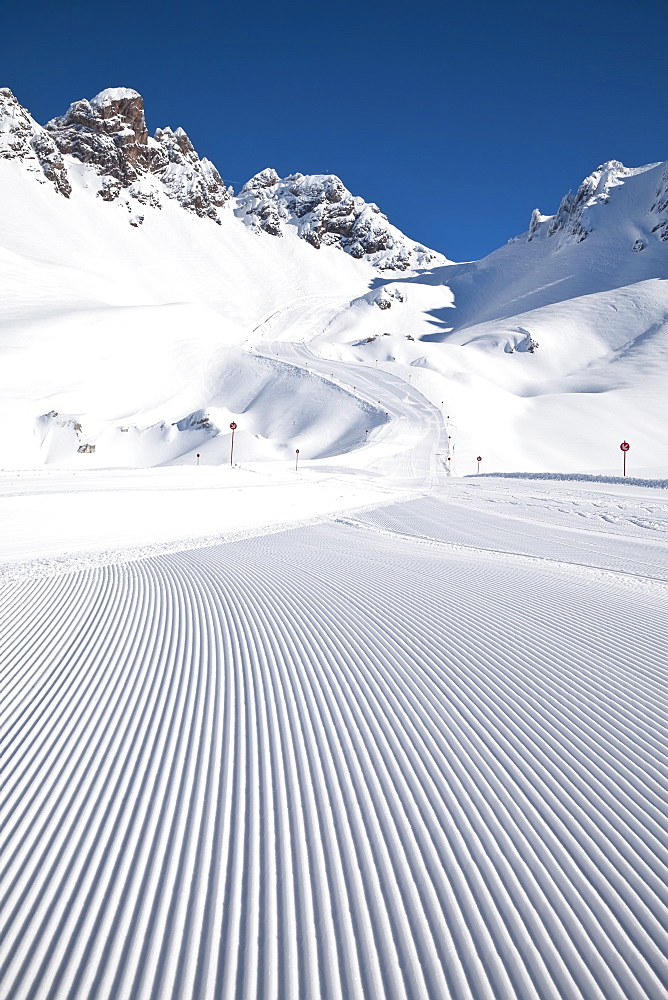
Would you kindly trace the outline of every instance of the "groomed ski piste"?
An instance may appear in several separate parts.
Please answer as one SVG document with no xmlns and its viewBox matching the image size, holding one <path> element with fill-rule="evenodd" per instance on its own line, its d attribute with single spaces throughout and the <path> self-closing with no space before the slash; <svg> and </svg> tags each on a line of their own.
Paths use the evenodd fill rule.
<svg viewBox="0 0 668 1000">
<path fill-rule="evenodd" d="M 0 651 L 4 745 L 2 791 L 2 996 L 14 1000 L 336 1000 L 662 1000 L 666 997 L 668 904 L 666 620 L 668 581 L 668 495 L 654 484 L 448 476 L 453 454 L 442 412 L 396 367 L 391 371 L 320 358 L 305 347 L 281 343 L 261 348 L 344 388 L 378 419 L 354 449 L 301 463 L 245 461 L 241 446 L 235 463 L 150 469 L 25 471 L 0 475 L 2 510 Z"/>
</svg>

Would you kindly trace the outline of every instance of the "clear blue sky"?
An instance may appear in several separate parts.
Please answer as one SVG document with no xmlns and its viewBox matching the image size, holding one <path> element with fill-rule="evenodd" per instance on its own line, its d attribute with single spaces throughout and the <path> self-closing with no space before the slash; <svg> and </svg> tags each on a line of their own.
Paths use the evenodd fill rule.
<svg viewBox="0 0 668 1000">
<path fill-rule="evenodd" d="M 459 260 L 478 258 L 527 228 L 532 208 L 554 212 L 562 195 L 605 159 L 617 158 L 632 166 L 668 158 L 668 53 L 668 3 L 664 0 L 584 0 L 451 3 L 446 0 L 334 0 L 328 3 L 256 1 L 234 6 L 208 0 L 92 3 L 81 0 L 0 0 L 2 80 L 41 123 L 64 111 L 72 101 L 111 86 L 129 86 L 144 94 L 149 130 L 168 125 L 185 127 L 200 154 L 210 157 L 235 189 L 265 165 L 282 173 L 336 172 L 353 192 L 377 203 L 390 219 L 412 237 Z"/>
</svg>

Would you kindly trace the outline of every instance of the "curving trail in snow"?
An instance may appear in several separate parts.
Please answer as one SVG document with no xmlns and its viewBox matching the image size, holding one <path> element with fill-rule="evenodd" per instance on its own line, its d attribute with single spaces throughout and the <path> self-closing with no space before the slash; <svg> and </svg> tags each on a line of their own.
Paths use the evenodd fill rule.
<svg viewBox="0 0 668 1000">
<path fill-rule="evenodd" d="M 390 372 L 359 364 L 323 359 L 302 343 L 272 342 L 258 345 L 258 352 L 304 368 L 336 383 L 377 409 L 380 422 L 370 428 L 369 440 L 364 447 L 327 460 L 330 466 L 340 466 L 377 475 L 383 475 L 395 480 L 414 480 L 417 487 L 424 488 L 434 486 L 448 475 L 448 438 L 441 411 L 405 379 Z"/>
<path fill-rule="evenodd" d="M 5 731 L 2 846 L 4 995 L 18 1000 L 135 998 L 362 998 L 504 1000 L 659 1000 L 666 995 L 665 925 L 668 914 L 666 825 L 668 700 L 660 642 L 666 619 L 666 585 L 654 580 L 630 590 L 607 578 L 439 547 L 439 541 L 397 534 L 382 514 L 354 525 L 338 522 L 225 545 L 16 584 L 0 590 L 0 643 Z"/>
<path fill-rule="evenodd" d="M 350 296 L 319 294 L 311 294 L 291 298 L 289 302 L 268 312 L 253 329 L 253 335 L 258 339 L 271 335 L 271 340 L 278 342 L 287 338 L 292 342 L 311 341 L 315 333 L 323 332 L 333 319 L 350 306 Z"/>
<path fill-rule="evenodd" d="M 306 465 L 340 492 L 348 481 L 383 483 L 385 506 L 337 514 L 304 485 L 301 502 L 329 520 L 271 534 L 64 572 L 48 566 L 0 585 L 0 673 L 3 749 L 0 849 L 2 995 L 17 1000 L 575 1000 L 666 1000 L 668 897 L 668 688 L 665 671 L 668 511 L 659 490 L 640 498 L 617 487 L 453 480 L 447 476 L 447 436 L 440 411 L 407 382 L 383 370 L 320 359 L 302 344 L 274 343 L 263 349 L 345 386 L 369 404 L 369 415 L 387 412 L 357 451 Z M 153 499 L 170 490 L 203 511 L 190 479 L 157 469 Z M 265 531 L 287 502 L 261 477 Z M 205 491 L 230 525 L 231 504 L 214 469 Z M 144 473 L 114 484 L 135 498 L 148 492 Z M 24 499 L 40 488 L 52 506 L 55 494 L 29 478 L 14 485 Z M 248 508 L 250 493 L 238 489 L 237 503 Z"/>
</svg>

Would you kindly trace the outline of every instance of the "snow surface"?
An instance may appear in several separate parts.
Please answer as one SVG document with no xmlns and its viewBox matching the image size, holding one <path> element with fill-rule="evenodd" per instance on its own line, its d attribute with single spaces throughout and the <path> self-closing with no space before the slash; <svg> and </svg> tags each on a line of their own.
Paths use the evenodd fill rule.
<svg viewBox="0 0 668 1000">
<path fill-rule="evenodd" d="M 668 515 L 665 492 L 630 487 L 452 479 L 423 498 L 326 518 L 315 525 L 140 559 L 16 577 L 0 588 L 6 744 L 2 844 L 7 995 L 18 998 L 409 997 L 660 999 L 665 996 L 667 887 L 665 647 Z"/>
<path fill-rule="evenodd" d="M 139 93 L 129 88 L 107 88 L 99 93 L 88 102 L 94 107 L 102 107 L 116 102 L 140 97 Z"/>
<path fill-rule="evenodd" d="M 336 381 L 393 413 L 357 451 L 287 469 L 286 462 L 139 470 L 13 472 L 1 476 L 0 654 L 6 777 L 1 788 L 5 982 L 10 997 L 86 1000 L 293 997 L 507 1000 L 664 1000 L 666 983 L 668 723 L 665 657 L 668 587 L 668 499 L 665 490 L 630 484 L 448 476 L 446 427 L 428 399 L 392 373 L 338 362 Z M 307 348 L 275 344 L 295 361 Z"/>
<path fill-rule="evenodd" d="M 605 164 L 550 217 L 534 213 L 529 232 L 481 262 L 390 274 L 327 245 L 315 250 L 287 224 L 282 238 L 254 231 L 223 205 L 218 226 L 171 201 L 138 209 L 135 196 L 104 202 L 94 168 L 65 156 L 72 194 L 60 195 L 34 158 L 2 161 L 0 283 L 0 676 L 4 773 L 0 793 L 3 991 L 14 1000 L 317 1000 L 666 1000 L 668 708 L 665 661 L 668 584 L 668 500 L 666 480 L 664 163 L 636 171 Z M 628 480 L 613 476 L 623 438 L 630 440 Z M 526 469 L 521 478 L 474 476 L 480 453 L 483 472 Z M 232 466 L 230 422 L 237 422 Z"/>
</svg>

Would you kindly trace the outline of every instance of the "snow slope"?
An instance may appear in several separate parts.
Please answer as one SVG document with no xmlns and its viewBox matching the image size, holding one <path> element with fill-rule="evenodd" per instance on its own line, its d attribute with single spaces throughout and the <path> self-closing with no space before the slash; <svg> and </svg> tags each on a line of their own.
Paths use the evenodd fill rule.
<svg viewBox="0 0 668 1000">
<path fill-rule="evenodd" d="M 480 262 L 437 268 L 428 273 L 380 282 L 339 316 L 316 341 L 318 351 L 328 357 L 421 368 L 411 376 L 433 403 L 441 404 L 458 425 L 458 444 L 471 456 L 482 453 L 488 470 L 608 471 L 621 440 L 629 439 L 636 467 L 658 466 L 668 469 L 667 411 L 665 387 L 668 374 L 668 245 L 664 239 L 668 222 L 668 164 L 662 163 L 631 171 L 612 161 L 594 173 L 553 217 L 534 216 L 530 230 Z M 376 307 L 385 294 L 385 309 Z"/>
<path fill-rule="evenodd" d="M 668 849 L 665 824 L 668 717 L 663 656 L 666 623 L 668 511 L 664 491 L 586 484 L 451 480 L 427 497 L 252 539 L 52 575 L 47 568 L 0 586 L 5 778 L 2 783 L 3 983 L 15 1000 L 189 998 L 467 998 L 473 1000 L 665 1000 Z M 634 522 L 634 507 L 652 514 L 656 529 Z"/>
<path fill-rule="evenodd" d="M 11 250 L 2 251 L 3 282 L 0 291 L 3 409 L 0 460 L 5 467 L 32 467 L 66 458 L 43 450 L 35 432 L 35 421 L 54 410 L 92 429 L 90 438 L 105 465 L 159 464 L 183 452 L 157 446 L 138 457 L 134 448 L 105 450 L 99 434 L 117 435 L 122 427 L 131 426 L 141 433 L 162 421 L 173 425 L 193 412 L 221 405 L 218 388 L 239 365 L 238 355 L 229 350 L 247 341 L 253 324 L 286 295 L 300 295 L 325 284 L 341 290 L 365 287 L 365 265 L 334 250 L 323 250 L 335 259 L 329 270 L 326 263 L 309 270 L 302 259 L 306 252 L 321 263 L 322 257 L 298 238 L 283 240 L 283 255 L 278 261 L 269 237 L 256 237 L 229 215 L 221 227 L 191 216 L 169 202 L 137 231 L 128 226 L 117 205 L 88 201 L 84 191 L 66 201 L 43 187 L 28 197 L 25 186 L 34 182 L 15 164 L 7 164 L 9 184 L 2 189 L 12 197 L 3 217 L 3 235 Z M 244 359 L 248 386 L 237 386 L 237 397 L 263 380 L 252 357 Z M 278 425 L 266 427 L 274 439 L 266 454 L 273 455 L 283 442 Z M 340 398 L 340 421 L 354 403 Z M 296 372 L 290 394 L 303 384 L 303 374 Z M 71 449 L 66 462 L 77 463 L 76 449 Z"/>
</svg>

